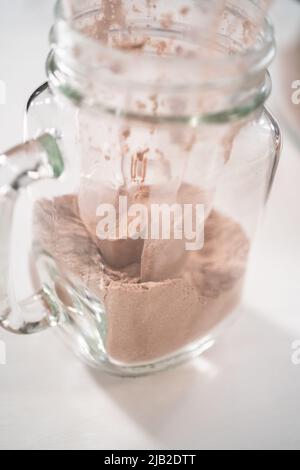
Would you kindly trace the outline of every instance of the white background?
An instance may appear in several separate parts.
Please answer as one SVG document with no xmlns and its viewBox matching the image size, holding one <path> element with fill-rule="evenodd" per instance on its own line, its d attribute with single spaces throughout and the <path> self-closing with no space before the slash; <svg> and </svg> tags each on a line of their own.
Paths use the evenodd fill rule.
<svg viewBox="0 0 300 470">
<path fill-rule="evenodd" d="M 112 378 L 91 370 L 78 362 L 51 331 L 32 337 L 15 337 L 0 331 L 0 340 L 6 344 L 7 366 L 0 366 L 0 448 L 121 449 L 160 448 L 164 449 L 257 448 L 300 448 L 300 367 L 292 364 L 292 343 L 300 338 L 300 152 L 294 145 L 282 121 L 281 123 L 285 137 L 285 147 L 278 175 L 263 226 L 260 232 L 253 254 L 244 303 L 239 319 L 216 346 L 203 357 L 178 368 L 155 376 L 132 380 Z M 4 150 L 22 139 L 24 106 L 29 95 L 44 79 L 44 64 L 48 47 L 47 38 L 52 19 L 53 0 L 1 0 L 0 13 L 0 79 L 7 83 L 7 105 L 0 105 L 0 149 Z M 274 15 L 284 29 L 289 28 L 288 1 L 278 0 Z M 280 9 L 283 8 L 288 21 L 284 24 Z M 20 284 L 26 281 L 20 277 Z"/>
</svg>

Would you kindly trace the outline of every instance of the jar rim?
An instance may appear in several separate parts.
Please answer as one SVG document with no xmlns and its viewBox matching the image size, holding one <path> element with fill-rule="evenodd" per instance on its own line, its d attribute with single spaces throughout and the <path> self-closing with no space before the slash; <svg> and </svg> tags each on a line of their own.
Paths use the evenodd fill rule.
<svg viewBox="0 0 300 470">
<path fill-rule="evenodd" d="M 222 70 L 222 76 L 215 77 L 212 81 L 205 81 L 201 78 L 195 81 L 187 82 L 180 84 L 180 88 L 184 87 L 188 88 L 194 85 L 198 87 L 208 88 L 219 87 L 235 80 L 239 80 L 241 76 L 223 74 L 224 69 L 230 62 L 230 71 L 242 64 L 243 66 L 244 75 L 254 75 L 262 71 L 266 71 L 273 60 L 275 55 L 275 44 L 274 29 L 272 24 L 268 17 L 264 17 L 261 30 L 252 46 L 231 54 L 216 57 L 212 54 L 199 57 L 174 56 L 168 59 L 168 66 L 183 67 L 189 67 L 198 66 L 214 69 Z M 136 56 L 130 50 L 117 48 L 104 44 L 100 41 L 88 36 L 74 27 L 74 16 L 70 8 L 65 8 L 66 4 L 65 0 L 56 0 L 55 15 L 55 21 L 64 25 L 64 30 L 70 34 L 76 43 L 80 44 L 90 51 L 89 52 L 86 64 L 88 68 L 97 66 L 96 62 L 91 61 L 93 50 L 98 57 L 99 51 L 109 54 L 111 58 L 115 57 L 116 60 L 126 61 L 135 60 Z M 162 57 L 158 55 L 156 56 L 145 56 L 139 57 L 139 63 L 144 63 L 149 62 L 153 67 L 157 62 L 160 66 L 162 62 Z M 262 9 L 254 0 L 243 0 L 250 3 L 252 9 L 256 11 L 257 15 L 261 15 Z M 229 2 L 228 8 L 232 10 L 238 9 L 236 5 Z M 138 80 L 132 82 L 136 85 L 140 84 Z M 80 58 L 84 63 L 84 57 Z M 163 88 L 163 82 L 159 85 Z M 174 90 L 178 85 L 174 84 Z M 168 87 L 173 86 L 168 83 Z"/>
<path fill-rule="evenodd" d="M 67 98 L 78 104 L 82 103 L 99 106 L 106 112 L 113 114 L 117 112 L 130 118 L 155 122 L 187 122 L 194 126 L 204 123 L 223 123 L 244 118 L 263 106 L 271 91 L 271 82 L 267 70 L 275 55 L 274 31 L 269 19 L 265 18 L 262 30 L 254 46 L 235 54 L 218 57 L 206 57 L 202 60 L 197 57 L 168 56 L 166 61 L 164 56 L 143 54 L 138 56 L 138 75 L 137 72 L 137 55 L 126 49 L 115 48 L 89 36 L 75 28 L 74 23 L 77 17 L 71 12 L 64 9 L 65 0 L 57 0 L 56 9 L 56 21 L 50 35 L 52 49 L 48 57 L 47 68 L 50 88 L 59 90 Z M 156 115 L 140 110 L 136 112 L 103 102 L 103 89 L 106 96 L 114 88 L 127 93 L 132 90 L 148 93 L 154 89 L 156 93 L 181 94 L 193 99 L 191 95 L 196 92 L 205 95 L 216 91 L 229 95 L 223 103 L 216 109 L 203 110 L 185 115 L 180 112 L 174 114 Z M 155 80 L 150 78 L 160 66 L 175 80 Z M 212 70 L 212 79 L 202 76 L 201 71 L 203 64 Z M 187 79 L 181 81 L 177 78 L 179 70 L 187 70 Z M 122 63 L 126 72 L 118 73 L 113 70 L 114 65 Z M 252 7 L 260 10 L 254 0 L 242 0 L 251 3 Z M 87 14 L 87 9 L 83 10 L 83 15 Z M 141 79 L 142 74 L 147 80 Z"/>
</svg>

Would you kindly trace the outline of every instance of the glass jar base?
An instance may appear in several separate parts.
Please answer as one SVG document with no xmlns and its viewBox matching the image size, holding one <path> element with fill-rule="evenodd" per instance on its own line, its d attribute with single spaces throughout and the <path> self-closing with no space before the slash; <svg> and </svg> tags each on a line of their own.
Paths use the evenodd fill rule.
<svg viewBox="0 0 300 470">
<path fill-rule="evenodd" d="M 90 356 L 87 357 L 86 350 L 78 350 L 74 352 L 82 361 L 100 373 L 103 372 L 113 376 L 132 378 L 146 376 L 161 372 L 183 364 L 202 355 L 213 347 L 224 330 L 233 323 L 238 315 L 240 315 L 240 309 L 236 310 L 227 316 L 227 318 L 211 331 L 211 333 L 200 340 L 190 344 L 176 353 L 149 363 L 134 365 L 127 365 L 113 360 L 107 357 L 104 359 L 98 361 Z"/>
</svg>

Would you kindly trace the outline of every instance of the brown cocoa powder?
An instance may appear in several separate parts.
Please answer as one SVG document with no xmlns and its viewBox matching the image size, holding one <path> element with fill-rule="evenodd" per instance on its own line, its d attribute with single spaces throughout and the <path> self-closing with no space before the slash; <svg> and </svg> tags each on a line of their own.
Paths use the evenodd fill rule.
<svg viewBox="0 0 300 470">
<path fill-rule="evenodd" d="M 102 255 L 80 219 L 78 207 L 77 196 L 70 195 L 50 200 L 39 201 L 35 207 L 35 237 L 42 249 L 53 257 L 62 271 L 76 278 L 94 295 L 101 299 L 104 305 L 107 317 L 107 334 L 105 342 L 108 355 L 113 359 L 125 364 L 135 364 L 153 361 L 173 353 L 204 337 L 236 308 L 240 301 L 249 248 L 249 242 L 241 227 L 233 221 L 214 211 L 208 217 L 205 228 L 205 244 L 203 250 L 196 252 L 191 252 L 182 264 L 175 278 L 163 280 L 159 282 L 142 282 L 140 276 L 140 263 L 134 263 L 121 269 L 114 269 L 105 264 Z"/>
</svg>

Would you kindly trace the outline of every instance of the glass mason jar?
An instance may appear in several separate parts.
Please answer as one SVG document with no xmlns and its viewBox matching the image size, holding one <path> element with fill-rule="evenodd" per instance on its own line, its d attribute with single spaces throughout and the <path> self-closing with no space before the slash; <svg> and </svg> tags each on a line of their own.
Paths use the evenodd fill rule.
<svg viewBox="0 0 300 470">
<path fill-rule="evenodd" d="M 259 31 L 260 10 L 253 2 L 246 0 L 235 5 L 230 1 L 217 22 L 211 8 L 203 12 L 200 2 L 174 0 L 171 6 L 165 1 L 80 0 L 57 3 L 55 24 L 51 32 L 51 49 L 47 62 L 48 81 L 31 96 L 27 110 L 27 143 L 4 153 L 0 159 L 1 248 L 0 306 L 2 327 L 14 333 L 29 334 L 54 326 L 79 356 L 89 364 L 119 375 L 139 375 L 171 366 L 210 347 L 240 303 L 251 244 L 259 218 L 269 194 L 278 164 L 281 142 L 278 125 L 264 106 L 271 89 L 268 67 L 274 56 L 273 30 L 267 20 Z M 18 200 L 24 207 L 22 220 L 30 227 L 30 275 L 37 294 L 20 303 L 10 278 L 10 257 L 20 248 L 13 245 L 13 220 Z M 26 232 L 21 225 L 17 234 Z"/>
</svg>

